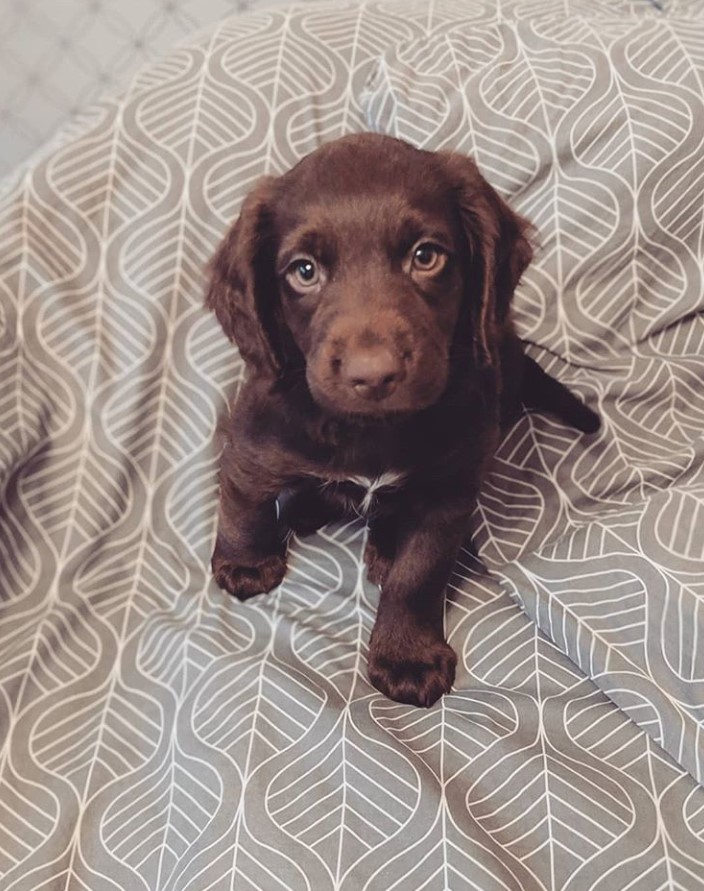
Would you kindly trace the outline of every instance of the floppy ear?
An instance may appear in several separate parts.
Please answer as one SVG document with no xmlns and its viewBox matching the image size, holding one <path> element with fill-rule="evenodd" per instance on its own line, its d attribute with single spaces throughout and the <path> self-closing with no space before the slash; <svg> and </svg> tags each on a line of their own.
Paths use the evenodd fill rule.
<svg viewBox="0 0 704 891">
<path fill-rule="evenodd" d="M 209 283 L 205 299 L 205 306 L 214 312 L 226 336 L 237 345 L 245 361 L 259 373 L 279 374 L 283 363 L 278 336 L 280 329 L 280 313 L 278 305 L 278 289 L 275 272 L 275 238 L 272 222 L 273 190 L 274 177 L 264 177 L 245 199 L 239 216 L 222 241 L 208 266 Z"/>
<path fill-rule="evenodd" d="M 445 155 L 455 185 L 457 206 L 469 253 L 469 261 L 467 266 L 469 311 L 473 342 L 478 365 L 494 365 L 498 359 L 496 353 L 501 329 L 507 321 L 511 299 L 523 273 L 532 260 L 533 250 L 528 236 L 532 229 L 531 224 L 513 211 L 484 178 L 470 158 L 456 154 Z"/>
</svg>

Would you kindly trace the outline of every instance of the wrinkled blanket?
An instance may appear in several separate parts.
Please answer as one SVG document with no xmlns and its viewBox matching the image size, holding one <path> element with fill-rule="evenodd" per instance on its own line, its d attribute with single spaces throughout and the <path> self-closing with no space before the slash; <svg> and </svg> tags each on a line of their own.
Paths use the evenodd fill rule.
<svg viewBox="0 0 704 891">
<path fill-rule="evenodd" d="M 318 2 L 225 19 L 139 75 L 124 96 L 102 102 L 5 186 L 0 218 L 0 888 L 18 890 L 276 889 L 597 889 L 704 888 L 704 535 L 704 125 L 704 19 L 697 3 L 545 1 Z M 540 414 L 521 417 L 503 442 L 475 515 L 474 547 L 463 552 L 448 590 L 447 631 L 460 657 L 455 690 L 427 712 L 387 701 L 365 679 L 365 654 L 378 594 L 363 575 L 364 527 L 349 522 L 292 543 L 289 574 L 280 589 L 241 605 L 218 590 L 209 574 L 217 501 L 215 426 L 243 376 L 242 363 L 202 305 L 205 263 L 258 175 L 281 172 L 323 141 L 364 128 L 383 130 L 427 147 L 471 152 L 493 185 L 536 224 L 541 249 L 516 296 L 516 319 L 532 356 L 601 411 L 603 430 L 589 439 Z"/>
</svg>

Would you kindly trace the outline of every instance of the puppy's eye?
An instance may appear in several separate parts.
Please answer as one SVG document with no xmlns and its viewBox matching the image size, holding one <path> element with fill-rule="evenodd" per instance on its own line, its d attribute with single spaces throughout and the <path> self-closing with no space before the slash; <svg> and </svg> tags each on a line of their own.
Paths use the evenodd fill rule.
<svg viewBox="0 0 704 891">
<path fill-rule="evenodd" d="M 425 273 L 438 272 L 444 267 L 447 259 L 447 255 L 445 251 L 437 245 L 429 242 L 425 242 L 418 245 L 413 249 L 412 256 L 412 268 L 417 271 Z"/>
<path fill-rule="evenodd" d="M 289 266 L 286 274 L 289 282 L 295 289 L 301 291 L 311 289 L 317 286 L 321 280 L 321 272 L 316 262 L 311 257 L 298 257 Z"/>
</svg>

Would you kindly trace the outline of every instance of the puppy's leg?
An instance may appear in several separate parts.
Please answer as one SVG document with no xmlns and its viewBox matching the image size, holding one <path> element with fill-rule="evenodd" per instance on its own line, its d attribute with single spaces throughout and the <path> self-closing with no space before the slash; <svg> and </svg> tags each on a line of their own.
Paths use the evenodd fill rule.
<svg viewBox="0 0 704 891">
<path fill-rule="evenodd" d="M 364 553 L 364 560 L 367 567 L 367 576 L 370 582 L 381 587 L 385 583 L 396 552 L 397 524 L 395 517 L 387 515 L 371 518 L 369 525 L 368 538 Z"/>
<path fill-rule="evenodd" d="M 256 493 L 251 485 L 245 485 L 229 474 L 224 466 L 220 475 L 220 505 L 217 537 L 212 560 L 212 570 L 217 583 L 222 588 L 242 600 L 273 589 L 282 581 L 286 571 L 285 538 L 277 518 L 275 495 L 264 490 Z"/>
<path fill-rule="evenodd" d="M 396 553 L 390 564 L 383 584 L 376 621 L 370 640 L 368 670 L 371 683 L 392 700 L 427 707 L 451 689 L 455 677 L 456 655 L 444 638 L 444 614 L 445 588 L 470 519 L 465 507 L 459 512 L 429 508 L 417 512 L 415 522 L 401 519 L 398 530 Z"/>
<path fill-rule="evenodd" d="M 281 517 L 284 526 L 301 536 L 311 535 L 321 527 L 329 523 L 342 518 L 345 512 L 342 500 L 336 497 L 334 491 L 324 487 L 317 482 L 305 484 L 288 493 L 280 499 Z"/>
<path fill-rule="evenodd" d="M 524 363 L 520 397 L 525 407 L 551 412 L 578 430 L 587 433 L 594 433 L 600 428 L 599 416 L 561 383 L 547 374 L 537 362 L 525 354 L 523 358 Z"/>
</svg>

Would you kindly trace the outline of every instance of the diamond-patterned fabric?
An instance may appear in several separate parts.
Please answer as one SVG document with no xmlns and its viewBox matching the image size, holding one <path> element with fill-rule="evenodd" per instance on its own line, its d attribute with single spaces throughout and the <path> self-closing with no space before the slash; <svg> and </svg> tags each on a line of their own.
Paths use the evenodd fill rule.
<svg viewBox="0 0 704 891">
<path fill-rule="evenodd" d="M 0 176 L 8 172 L 54 133 L 56 128 L 79 113 L 106 93 L 121 90 L 140 66 L 153 61 L 176 42 L 188 37 L 194 31 L 229 14 L 264 5 L 261 0 L 60 0 L 0 0 Z"/>
</svg>

